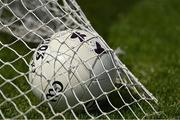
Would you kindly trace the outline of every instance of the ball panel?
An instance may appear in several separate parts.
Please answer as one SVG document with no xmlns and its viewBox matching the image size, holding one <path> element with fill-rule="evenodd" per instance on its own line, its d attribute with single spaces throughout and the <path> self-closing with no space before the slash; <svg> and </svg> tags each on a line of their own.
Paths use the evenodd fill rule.
<svg viewBox="0 0 180 120">
<path fill-rule="evenodd" d="M 102 43 L 100 38 L 97 37 L 91 33 L 85 31 L 79 30 L 70 30 L 56 33 L 49 41 L 41 44 L 37 49 L 33 56 L 33 66 L 30 66 L 30 70 L 32 71 L 29 76 L 30 81 L 34 87 L 35 86 L 37 87 L 32 89 L 36 96 L 43 100 L 44 99 L 48 100 L 52 104 L 53 108 L 59 111 L 63 111 L 68 107 L 67 104 L 73 106 L 79 103 L 79 101 L 85 101 L 93 99 L 89 92 L 95 97 L 97 97 L 103 93 L 103 91 L 108 92 L 113 89 L 112 80 L 115 78 L 116 74 L 113 70 L 115 66 L 111 58 L 111 54 L 108 52 L 108 48 Z M 46 95 L 44 98 L 44 93 Z"/>
</svg>

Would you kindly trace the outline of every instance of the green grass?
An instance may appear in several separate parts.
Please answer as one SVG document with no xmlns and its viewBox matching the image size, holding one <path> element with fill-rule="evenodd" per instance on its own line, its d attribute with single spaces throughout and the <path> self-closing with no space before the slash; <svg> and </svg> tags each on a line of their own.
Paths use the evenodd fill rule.
<svg viewBox="0 0 180 120">
<path fill-rule="evenodd" d="M 116 23 L 110 28 L 109 42 L 112 48 L 120 47 L 126 52 L 126 56 L 120 56 L 121 59 L 129 68 L 152 93 L 156 96 L 159 101 L 159 105 L 162 111 L 166 114 L 168 118 L 172 119 L 172 118 L 176 119 L 180 118 L 180 75 L 179 77 L 180 69 L 180 46 L 180 15 L 179 17 L 180 10 L 179 6 L 180 2 L 179 0 L 143 0 L 138 4 L 127 14 L 122 16 L 120 15 Z"/>
<path fill-rule="evenodd" d="M 164 113 L 163 116 L 151 117 L 156 118 L 179 119 L 180 117 L 180 62 L 180 19 L 179 12 L 180 14 L 179 0 L 125 0 L 93 0 L 89 1 L 79 0 L 80 5 L 97 31 L 102 35 L 112 48 L 121 47 L 127 54 L 119 56 L 122 61 L 157 98 L 159 101 L 158 109 Z M 6 65 L 0 69 L 0 75 L 3 75 L 7 79 L 11 79 L 21 74 L 15 71 L 23 72 L 27 72 L 28 68 L 24 60 L 21 58 L 11 65 L 15 66 Z M 21 94 L 12 84 L 7 83 L 2 86 L 1 85 L 6 82 L 0 77 L 0 89 L 6 96 L 11 98 Z M 1 106 L 1 103 L 5 100 L 0 93 L 0 108 L 8 119 L 18 114 L 14 107 L 10 107 L 13 103 L 7 102 Z M 0 59 L 4 61 L 11 61 L 19 57 L 11 50 L 7 48 L 3 48 L 0 52 Z M 12 82 L 19 87 L 21 91 L 26 91 L 30 90 L 30 87 L 25 80 L 27 76 L 20 76 Z M 25 97 L 20 97 L 17 99 L 13 100 L 17 105 L 20 110 L 24 112 L 28 110 L 30 105 Z M 17 42 L 10 47 L 18 51 L 18 54 L 23 56 L 30 50 L 21 42 Z M 4 44 L 8 44 L 13 42 L 15 38 L 2 33 L 0 33 L 0 41 Z M 48 118 L 52 116 L 51 110 L 45 105 L 38 108 L 40 110 L 44 113 L 45 117 Z M 43 118 L 37 111 L 33 110 L 27 114 L 27 118 Z M 30 99 L 33 105 L 36 105 L 40 102 L 30 91 L 27 95 Z M 130 119 L 133 115 L 126 110 L 129 108 L 125 108 L 123 115 Z M 114 119 L 117 119 L 121 117 L 116 113 L 114 113 L 109 116 Z M 84 113 L 78 115 L 78 117 L 83 119 L 88 118 Z M 72 114 L 69 112 L 65 114 L 68 119 L 73 118 Z M 29 63 L 32 53 L 25 57 L 25 58 Z M 131 107 L 141 116 L 137 107 Z M 34 47 L 34 44 L 28 44 L 29 47 Z M 4 64 L 0 61 L 0 67 Z M 0 43 L 0 49 L 3 47 Z M 114 103 L 119 101 L 115 99 Z"/>
</svg>

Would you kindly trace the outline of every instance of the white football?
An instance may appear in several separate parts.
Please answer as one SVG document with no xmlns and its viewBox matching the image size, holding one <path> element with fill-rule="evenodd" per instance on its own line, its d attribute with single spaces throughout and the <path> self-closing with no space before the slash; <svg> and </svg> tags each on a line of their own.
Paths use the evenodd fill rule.
<svg viewBox="0 0 180 120">
<path fill-rule="evenodd" d="M 62 111 L 71 107 L 72 107 L 81 102 L 85 102 L 94 98 L 100 97 L 104 92 L 108 92 L 114 89 L 113 83 L 116 77 L 115 64 L 110 49 L 102 41 L 95 33 L 88 32 L 83 30 L 69 30 L 65 31 L 59 32 L 53 35 L 50 39 L 43 42 L 37 49 L 33 56 L 30 67 L 29 79 L 32 85 L 33 93 L 40 99 L 49 101 L 55 110 Z"/>
</svg>

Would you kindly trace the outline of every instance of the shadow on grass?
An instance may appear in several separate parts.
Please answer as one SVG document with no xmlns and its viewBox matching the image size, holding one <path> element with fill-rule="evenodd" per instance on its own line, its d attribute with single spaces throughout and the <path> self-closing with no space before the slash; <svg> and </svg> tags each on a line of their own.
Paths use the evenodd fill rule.
<svg viewBox="0 0 180 120">
<path fill-rule="evenodd" d="M 160 115 L 153 109 L 156 109 L 157 111 L 157 104 L 152 100 L 145 99 L 147 100 L 145 100 L 136 93 L 135 92 L 133 89 L 127 89 L 127 87 L 123 86 L 119 91 L 119 93 L 116 91 L 108 95 L 108 99 L 104 96 L 102 100 L 97 100 L 96 102 L 92 100 L 90 103 L 91 105 L 90 109 L 86 106 L 87 107 L 86 109 L 90 115 L 94 116 L 95 118 L 102 119 L 112 118 L 113 119 L 141 119 L 146 118 L 148 119 L 159 118 Z M 79 116 L 80 118 L 80 119 L 88 117 L 85 111 L 83 112 L 85 113 L 81 112 L 80 114 L 76 113 L 78 118 Z M 87 105 L 89 103 L 85 104 Z M 163 118 L 165 117 L 160 117 Z"/>
</svg>

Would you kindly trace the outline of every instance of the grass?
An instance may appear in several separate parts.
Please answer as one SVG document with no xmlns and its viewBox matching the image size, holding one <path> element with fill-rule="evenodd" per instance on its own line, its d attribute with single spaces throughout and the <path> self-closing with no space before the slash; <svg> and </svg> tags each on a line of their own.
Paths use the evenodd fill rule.
<svg viewBox="0 0 180 120">
<path fill-rule="evenodd" d="M 178 5 L 180 1 L 176 0 L 152 0 L 150 1 L 146 0 L 142 0 L 138 5 L 134 6 L 132 10 L 127 14 L 122 16 L 120 15 L 116 23 L 111 27 L 109 37 L 109 42 L 111 47 L 115 48 L 119 46 L 126 52 L 126 56 L 120 56 L 121 59 L 129 68 L 140 80 L 157 98 L 159 101 L 159 105 L 162 111 L 166 114 L 168 119 L 178 119 L 180 111 L 180 78 L 179 74 L 180 70 L 180 46 L 179 48 L 180 42 L 180 15 L 179 17 L 180 9 Z"/>
<path fill-rule="evenodd" d="M 121 47 L 127 54 L 119 56 L 123 62 L 157 98 L 159 101 L 158 109 L 164 112 L 165 116 L 155 117 L 154 118 L 180 119 L 180 75 L 179 77 L 180 69 L 180 46 L 180 19 L 179 12 L 180 14 L 179 0 L 139 0 L 135 2 L 134 0 L 94 0 L 89 1 L 79 0 L 80 5 L 97 31 L 103 36 L 112 48 Z M 22 58 L 13 63 L 13 67 L 7 64 L 2 68 L 0 68 L 0 74 L 6 78 L 11 79 L 23 72 L 27 73 L 28 67 Z M 6 96 L 11 98 L 22 94 L 11 84 L 4 84 L 5 80 L 0 76 L 0 89 Z M 11 102 L 7 102 L 1 106 L 1 103 L 5 100 L 0 93 L 0 112 L 3 111 L 8 119 L 18 114 L 14 107 L 8 107 L 13 106 Z M 11 61 L 19 57 L 8 48 L 3 48 L 0 52 L 0 58 L 4 61 Z M 26 98 L 20 97 L 17 99 L 13 100 L 21 111 L 27 111 L 30 105 Z M 14 84 L 18 85 L 21 91 L 27 91 L 31 89 L 25 81 L 26 77 L 21 76 L 13 81 Z M 29 50 L 22 42 L 17 42 L 10 47 L 18 51 L 18 54 L 24 56 Z M 13 42 L 15 38 L 0 32 L 0 42 L 8 44 Z M 37 109 L 42 111 L 47 119 L 52 116 L 51 110 L 48 107 L 42 106 Z M 26 115 L 29 118 L 43 118 L 35 109 Z M 31 100 L 33 105 L 37 105 L 39 102 L 30 91 L 27 95 Z M 115 119 L 121 118 L 115 113 L 110 115 L 111 118 Z M 124 112 L 123 115 L 131 119 L 132 114 Z M 79 114 L 79 117 L 83 119 L 88 118 L 85 114 Z M 32 53 L 25 57 L 25 58 L 29 63 Z M 71 113 L 66 113 L 67 118 L 73 118 Z M 34 44 L 28 44 L 29 47 L 34 47 Z M 4 64 L 0 60 L 0 67 Z M 0 49 L 3 47 L 0 43 Z M 137 112 L 137 108 L 133 107 Z"/>
</svg>

